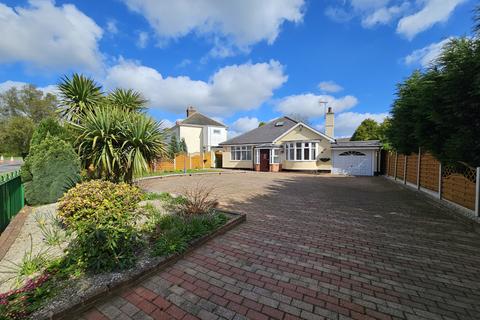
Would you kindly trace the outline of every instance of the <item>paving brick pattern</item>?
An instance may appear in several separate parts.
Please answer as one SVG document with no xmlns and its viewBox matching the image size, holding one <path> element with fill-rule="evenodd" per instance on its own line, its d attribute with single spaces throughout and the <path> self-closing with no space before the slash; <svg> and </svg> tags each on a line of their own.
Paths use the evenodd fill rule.
<svg viewBox="0 0 480 320">
<path fill-rule="evenodd" d="M 480 236 L 455 220 L 434 202 L 381 178 L 356 178 L 317 176 L 283 173 L 261 174 L 250 173 L 232 175 L 172 178 L 145 182 L 143 186 L 149 190 L 179 192 L 186 185 L 214 185 L 223 206 L 248 214 L 246 223 L 211 241 L 164 271 L 149 278 L 140 284 L 107 301 L 100 303 L 82 315 L 82 319 L 407 319 L 480 319 Z"/>
</svg>

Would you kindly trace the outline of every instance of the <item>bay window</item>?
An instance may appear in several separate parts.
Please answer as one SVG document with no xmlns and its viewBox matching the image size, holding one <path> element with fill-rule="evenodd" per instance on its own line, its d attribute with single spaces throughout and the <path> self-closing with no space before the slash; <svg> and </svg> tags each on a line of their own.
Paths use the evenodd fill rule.
<svg viewBox="0 0 480 320">
<path fill-rule="evenodd" d="M 276 164 L 280 163 L 280 149 L 272 149 L 272 162 L 270 163 Z"/>
<path fill-rule="evenodd" d="M 316 161 L 316 142 L 296 142 L 294 143 L 286 143 L 285 146 L 286 156 L 286 160 L 291 161 Z"/>
<path fill-rule="evenodd" d="M 246 160 L 252 160 L 252 147 L 250 146 L 232 146 L 231 149 L 231 160 L 235 161 Z"/>
</svg>

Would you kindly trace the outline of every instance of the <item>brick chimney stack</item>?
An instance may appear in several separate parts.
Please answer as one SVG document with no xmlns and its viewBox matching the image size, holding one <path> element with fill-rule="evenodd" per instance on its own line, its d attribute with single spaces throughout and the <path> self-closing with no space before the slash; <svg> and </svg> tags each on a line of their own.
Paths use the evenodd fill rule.
<svg viewBox="0 0 480 320">
<path fill-rule="evenodd" d="M 190 106 L 186 109 L 186 112 L 187 118 L 191 116 L 192 115 L 198 111 L 194 108 L 196 107 Z"/>
<path fill-rule="evenodd" d="M 331 107 L 328 107 L 328 110 L 325 116 L 325 134 L 330 137 L 334 138 L 334 112 L 333 112 Z"/>
</svg>

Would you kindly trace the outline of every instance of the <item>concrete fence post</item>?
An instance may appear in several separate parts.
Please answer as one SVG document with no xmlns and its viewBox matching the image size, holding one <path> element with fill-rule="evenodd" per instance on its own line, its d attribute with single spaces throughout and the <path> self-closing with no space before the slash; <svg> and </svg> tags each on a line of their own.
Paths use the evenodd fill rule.
<svg viewBox="0 0 480 320">
<path fill-rule="evenodd" d="M 417 158 L 417 189 L 420 190 L 420 179 L 421 161 L 421 148 L 419 147 Z"/>
<path fill-rule="evenodd" d="M 480 167 L 477 167 L 476 170 L 476 195 L 475 210 L 476 216 L 479 217 L 480 215 Z"/>
<path fill-rule="evenodd" d="M 407 168 L 408 156 L 406 155 L 404 155 L 404 174 L 403 181 L 405 185 L 407 182 Z"/>
<path fill-rule="evenodd" d="M 398 179 L 397 178 L 397 174 L 398 158 L 398 153 L 396 150 L 395 155 L 395 159 L 394 174 L 394 180 Z"/>
<path fill-rule="evenodd" d="M 439 182 L 438 191 L 438 196 L 441 200 L 442 198 L 442 164 L 440 161 L 439 168 L 439 180 L 438 184 Z"/>
</svg>

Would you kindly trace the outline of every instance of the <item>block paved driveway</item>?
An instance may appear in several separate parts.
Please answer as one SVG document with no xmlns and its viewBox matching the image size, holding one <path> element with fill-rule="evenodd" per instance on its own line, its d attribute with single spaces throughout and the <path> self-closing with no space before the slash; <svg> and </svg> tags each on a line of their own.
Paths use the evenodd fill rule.
<svg viewBox="0 0 480 320">
<path fill-rule="evenodd" d="M 172 266 L 83 314 L 84 319 L 322 319 L 480 319 L 480 236 L 446 214 L 445 210 L 434 202 L 380 177 L 362 178 L 321 176 L 287 173 L 230 174 L 160 179 L 145 181 L 141 185 L 149 191 L 181 192 L 185 186 L 200 185 L 214 186 L 223 207 L 247 213 L 247 222 L 206 244 Z"/>
</svg>

